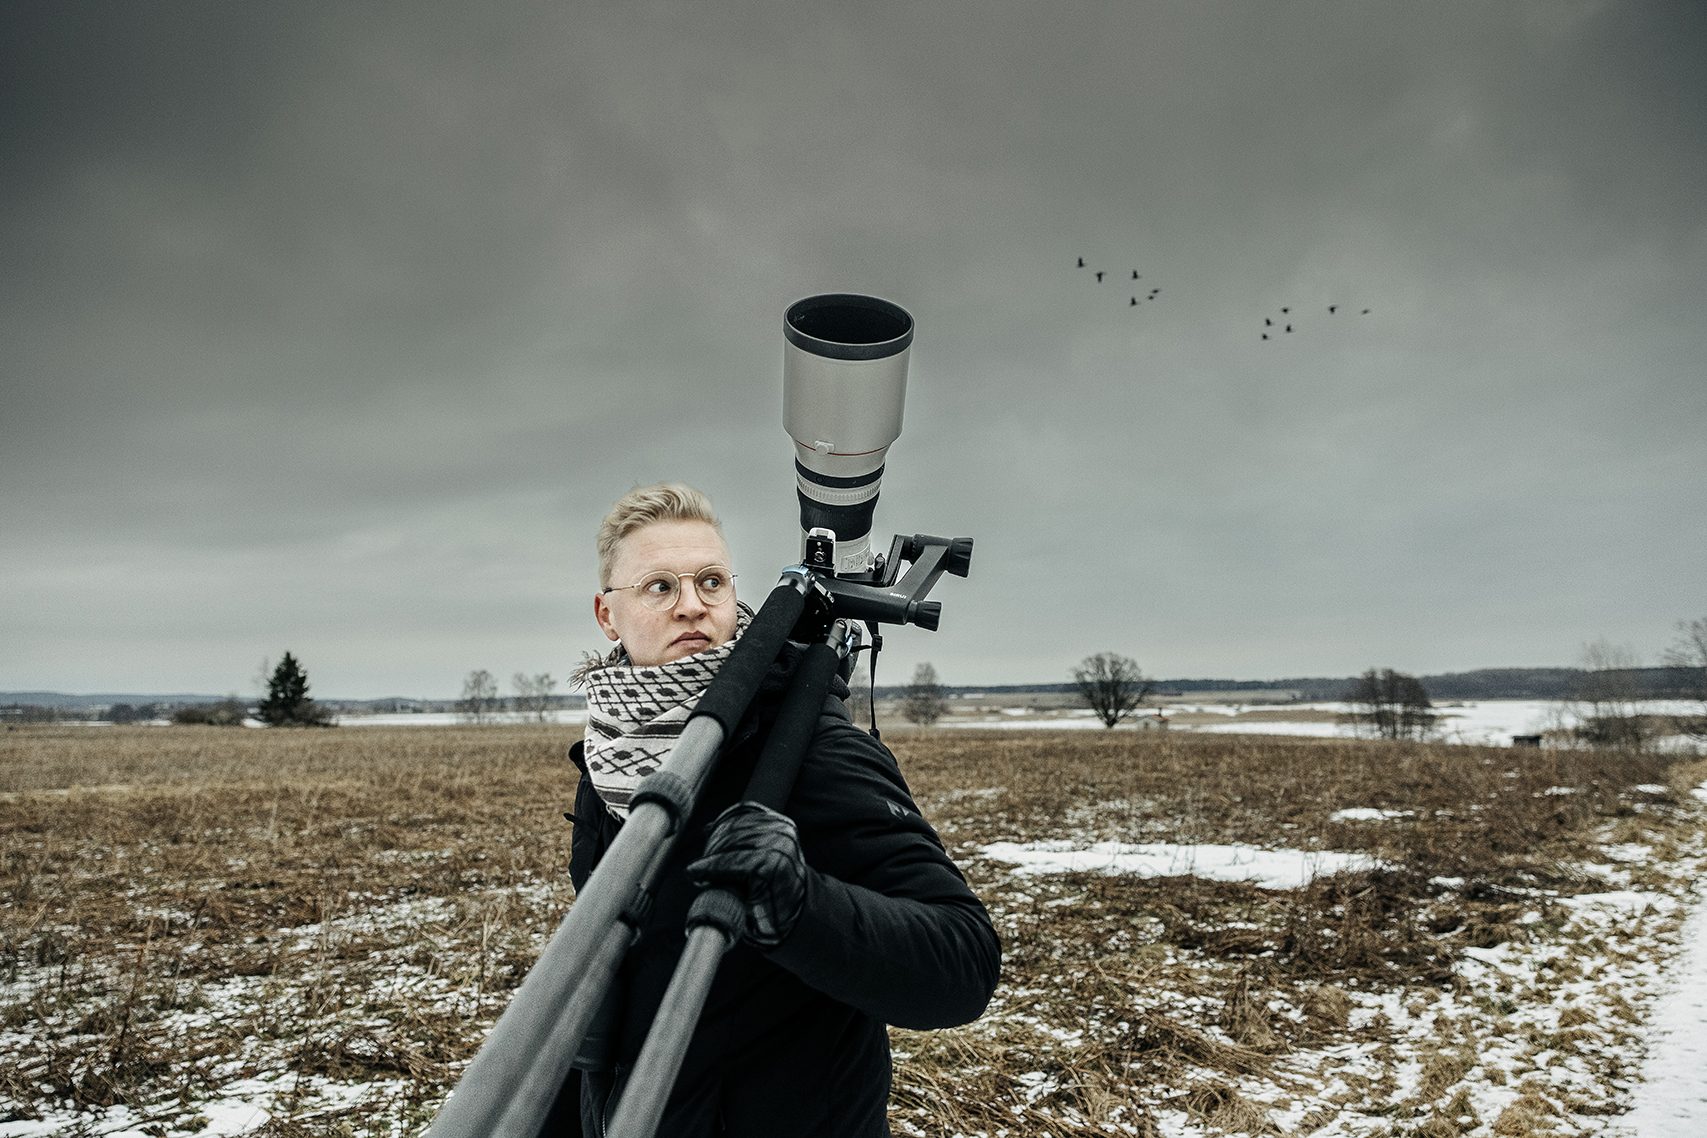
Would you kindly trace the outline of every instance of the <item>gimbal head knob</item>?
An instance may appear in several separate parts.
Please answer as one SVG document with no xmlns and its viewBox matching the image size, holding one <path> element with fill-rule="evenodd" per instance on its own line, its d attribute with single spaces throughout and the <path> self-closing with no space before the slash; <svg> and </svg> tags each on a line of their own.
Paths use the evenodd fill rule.
<svg viewBox="0 0 1707 1138">
<path fill-rule="evenodd" d="M 943 566 L 946 572 L 966 578 L 969 574 L 974 539 L 968 537 L 952 539 L 948 553 L 944 560 Z"/>
<path fill-rule="evenodd" d="M 909 537 L 897 537 L 897 543 L 894 553 L 900 560 L 919 561 L 930 548 L 945 548 L 946 552 L 941 555 L 940 568 L 957 576 L 966 577 L 969 573 L 974 539 L 969 537 L 949 539 L 920 534 L 915 534 Z"/>
<path fill-rule="evenodd" d="M 912 608 L 909 615 L 910 623 L 929 631 L 936 631 L 939 625 L 942 606 L 939 601 L 920 601 Z"/>
</svg>

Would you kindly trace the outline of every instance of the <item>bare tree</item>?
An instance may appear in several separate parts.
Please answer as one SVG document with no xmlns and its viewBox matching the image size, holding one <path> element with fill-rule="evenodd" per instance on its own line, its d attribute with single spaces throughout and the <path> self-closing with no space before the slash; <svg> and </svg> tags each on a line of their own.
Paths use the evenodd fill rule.
<svg viewBox="0 0 1707 1138">
<path fill-rule="evenodd" d="M 1426 688 L 1416 677 L 1389 669 L 1370 668 L 1345 693 L 1344 700 L 1353 707 L 1350 716 L 1360 733 L 1374 738 L 1422 740 L 1428 736 L 1437 720 Z"/>
<path fill-rule="evenodd" d="M 1696 620 L 1677 623 L 1678 637 L 1666 651 L 1665 660 L 1668 666 L 1682 670 L 1686 678 L 1688 697 L 1701 705 L 1695 717 L 1678 717 L 1678 726 L 1681 731 L 1697 739 L 1707 739 L 1707 616 Z"/>
<path fill-rule="evenodd" d="M 179 707 L 173 712 L 172 721 L 180 725 L 241 726 L 247 717 L 247 707 L 244 701 L 233 695 L 223 700 L 211 703 L 200 703 Z M 328 721 L 323 718 L 311 722 L 303 721 L 296 725 L 327 725 Z"/>
<path fill-rule="evenodd" d="M 543 722 L 547 720 L 554 689 L 557 681 L 548 673 L 540 673 L 532 676 L 516 671 L 511 679 L 516 693 L 515 706 L 517 710 L 529 716 L 536 722 Z"/>
<path fill-rule="evenodd" d="M 458 710 L 466 721 L 477 725 L 487 723 L 497 711 L 499 697 L 497 684 L 490 672 L 484 669 L 479 669 L 469 673 L 464 682 L 462 696 L 458 703 Z"/>
<path fill-rule="evenodd" d="M 1573 723 L 1572 736 L 1581 746 L 1620 750 L 1645 751 L 1651 748 L 1655 736 L 1650 719 L 1645 713 L 1638 675 L 1640 661 L 1632 650 L 1602 639 L 1583 646 L 1582 671 L 1566 704 Z"/>
<path fill-rule="evenodd" d="M 1123 655 L 1105 652 L 1086 657 L 1072 673 L 1081 698 L 1101 720 L 1107 728 L 1114 728 L 1122 719 L 1131 715 L 1152 689 L 1136 661 Z"/>
<path fill-rule="evenodd" d="M 927 662 L 916 666 L 911 683 L 903 690 L 902 713 L 912 723 L 928 726 L 935 723 L 942 715 L 946 707 L 946 696 L 933 666 Z"/>
<path fill-rule="evenodd" d="M 872 690 L 869 671 L 856 660 L 848 680 L 850 693 L 847 703 L 853 722 L 858 726 L 868 728 L 872 726 Z"/>
</svg>

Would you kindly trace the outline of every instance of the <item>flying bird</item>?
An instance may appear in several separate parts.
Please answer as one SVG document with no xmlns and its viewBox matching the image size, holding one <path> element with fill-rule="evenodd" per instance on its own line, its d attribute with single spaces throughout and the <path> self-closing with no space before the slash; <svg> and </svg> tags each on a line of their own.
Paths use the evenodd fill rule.
<svg viewBox="0 0 1707 1138">
<path fill-rule="evenodd" d="M 1264 320 L 1265 327 L 1272 327 L 1274 322 L 1269 318 L 1265 317 Z"/>
<path fill-rule="evenodd" d="M 1336 305 L 1330 305 L 1326 307 L 1330 314 L 1334 314 L 1338 306 Z"/>
<path fill-rule="evenodd" d="M 1371 311 L 1370 309 L 1363 309 L 1359 315 L 1365 316 L 1369 315 Z"/>
<path fill-rule="evenodd" d="M 1132 278 L 1130 279 L 1136 280 L 1141 279 L 1141 275 L 1135 270 L 1132 273 Z"/>
<path fill-rule="evenodd" d="M 1293 327 L 1290 323 L 1285 326 L 1285 333 L 1293 333 Z"/>
<path fill-rule="evenodd" d="M 1077 260 L 1077 267 L 1082 268 L 1086 267 L 1084 259 L 1080 256 Z"/>
<path fill-rule="evenodd" d="M 1136 306 L 1138 303 L 1136 296 L 1130 298 L 1129 302 L 1129 306 Z"/>
<path fill-rule="evenodd" d="M 1101 283 L 1105 274 L 1104 275 L 1104 271 L 1096 271 L 1095 275 L 1098 282 Z"/>
</svg>

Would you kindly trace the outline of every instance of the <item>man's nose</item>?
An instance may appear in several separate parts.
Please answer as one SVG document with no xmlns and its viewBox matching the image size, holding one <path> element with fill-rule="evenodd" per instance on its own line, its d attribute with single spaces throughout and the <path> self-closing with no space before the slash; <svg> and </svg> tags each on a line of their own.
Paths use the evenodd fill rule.
<svg viewBox="0 0 1707 1138">
<path fill-rule="evenodd" d="M 698 593 L 693 577 L 678 577 L 678 593 L 675 608 L 676 615 L 693 618 L 703 614 L 706 608 Z"/>
</svg>

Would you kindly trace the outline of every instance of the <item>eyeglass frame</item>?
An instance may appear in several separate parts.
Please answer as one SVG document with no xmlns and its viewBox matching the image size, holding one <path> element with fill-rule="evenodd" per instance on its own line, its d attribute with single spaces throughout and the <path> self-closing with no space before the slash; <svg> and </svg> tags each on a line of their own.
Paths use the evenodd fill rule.
<svg viewBox="0 0 1707 1138">
<path fill-rule="evenodd" d="M 714 563 L 690 573 L 671 573 L 665 570 L 652 571 L 630 585 L 606 587 L 600 590 L 601 597 L 614 592 L 640 588 L 655 578 L 671 577 L 675 579 L 674 598 L 668 605 L 656 607 L 647 604 L 644 594 L 637 594 L 641 604 L 651 612 L 672 612 L 680 602 L 684 592 L 679 585 L 682 578 L 689 580 L 697 598 L 708 608 L 716 608 L 728 603 L 728 599 L 707 600 L 699 590 L 698 577 L 712 570 L 721 570 L 731 586 L 738 576 L 725 565 Z M 732 586 L 727 597 L 732 598 L 734 594 Z"/>
</svg>

